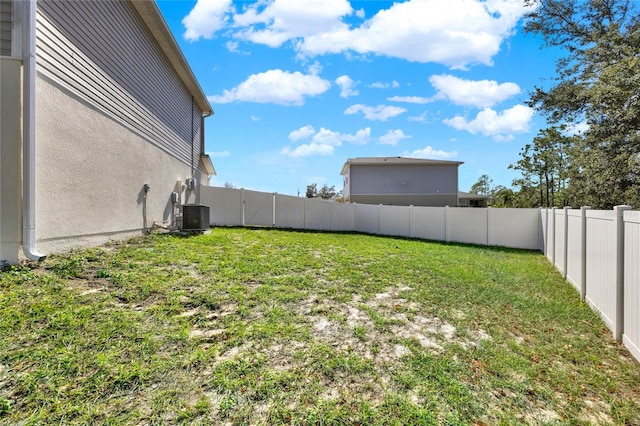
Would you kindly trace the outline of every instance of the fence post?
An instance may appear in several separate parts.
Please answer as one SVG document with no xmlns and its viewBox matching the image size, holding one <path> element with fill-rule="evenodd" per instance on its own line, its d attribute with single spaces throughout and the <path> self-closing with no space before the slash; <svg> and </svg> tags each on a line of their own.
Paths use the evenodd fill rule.
<svg viewBox="0 0 640 426">
<path fill-rule="evenodd" d="M 545 250 L 544 245 L 545 244 L 544 239 L 544 232 L 545 226 L 543 226 L 542 209 L 540 206 L 538 209 L 539 227 L 538 225 L 539 230 L 538 235 L 538 243 L 540 251 L 544 254 Z"/>
<path fill-rule="evenodd" d="M 378 230 L 377 234 L 379 235 L 381 234 L 382 226 L 382 212 L 383 206 L 384 205 L 380 204 L 378 206 L 378 218 L 379 216 L 378 225 Z"/>
<path fill-rule="evenodd" d="M 632 208 L 626 205 L 621 205 L 613 207 L 616 214 L 616 268 L 616 323 L 614 326 L 614 337 L 617 341 L 621 341 L 624 328 L 624 211 Z"/>
<path fill-rule="evenodd" d="M 553 224 L 552 228 L 552 232 L 549 233 L 553 242 L 553 249 L 551 253 L 551 257 L 550 259 L 551 263 L 555 268 L 556 238 L 555 240 L 556 231 L 556 217 L 555 213 L 557 209 L 557 207 L 552 207 L 551 211 L 551 215 Z"/>
<path fill-rule="evenodd" d="M 571 208 L 570 206 L 565 206 L 563 210 L 564 216 L 563 215 L 564 229 L 563 242 L 564 246 L 563 251 L 564 249 L 563 258 L 563 279 L 567 279 L 568 257 L 568 232 L 569 234 L 568 225 L 568 213 Z"/>
<path fill-rule="evenodd" d="M 549 258 L 548 253 L 549 231 L 549 210 L 548 208 L 544 208 L 545 216 L 545 223 L 544 227 L 545 231 L 543 237 L 543 242 L 544 246 L 543 253 L 545 257 Z"/>
<path fill-rule="evenodd" d="M 273 198 L 273 201 L 272 206 L 273 204 L 272 211 L 272 226 L 275 227 L 276 223 L 276 193 L 274 193 L 272 194 Z"/>
<path fill-rule="evenodd" d="M 586 263 L 587 255 L 587 224 L 586 215 L 587 211 L 592 208 L 588 206 L 581 206 L 581 212 L 581 273 L 580 292 L 581 300 L 584 301 L 586 297 L 586 287 L 587 279 L 586 275 L 587 267 Z"/>
<path fill-rule="evenodd" d="M 245 224 L 245 192 L 244 188 L 241 188 L 241 205 L 242 203 L 241 216 L 242 225 L 244 228 Z"/>
<path fill-rule="evenodd" d="M 492 233 L 491 222 L 490 217 L 492 209 L 491 207 L 488 207 L 484 210 L 486 210 L 486 245 L 489 246 L 491 245 L 491 237 Z"/>
</svg>

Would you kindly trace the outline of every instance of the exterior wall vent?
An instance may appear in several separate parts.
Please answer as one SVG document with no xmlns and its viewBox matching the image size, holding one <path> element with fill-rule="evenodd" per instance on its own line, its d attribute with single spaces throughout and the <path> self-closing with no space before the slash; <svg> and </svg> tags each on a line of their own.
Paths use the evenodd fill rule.
<svg viewBox="0 0 640 426">
<path fill-rule="evenodd" d="M 203 231 L 210 228 L 210 210 L 209 206 L 197 204 L 186 204 L 182 206 L 182 231 Z"/>
</svg>

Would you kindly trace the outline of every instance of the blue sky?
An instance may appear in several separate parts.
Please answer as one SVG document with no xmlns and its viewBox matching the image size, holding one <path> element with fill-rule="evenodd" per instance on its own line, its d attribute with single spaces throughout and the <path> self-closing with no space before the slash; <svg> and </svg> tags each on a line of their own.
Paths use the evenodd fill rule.
<svg viewBox="0 0 640 426">
<path fill-rule="evenodd" d="M 467 191 L 481 174 L 488 174 L 496 184 L 510 186 L 517 173 L 508 169 L 508 165 L 517 162 L 519 150 L 546 126 L 544 119 L 524 104 L 534 86 L 547 86 L 554 74 L 557 51 L 542 49 L 540 40 L 522 33 L 523 0 L 417 0 L 395 1 L 299 0 L 268 0 L 233 2 L 229 0 L 158 1 L 158 5 L 216 113 L 206 121 L 206 147 L 218 174 L 211 182 L 214 187 L 228 183 L 248 189 L 302 196 L 309 183 L 334 185 L 342 190 L 341 168 L 348 157 L 397 156 L 463 161 L 459 174 L 460 190 Z"/>
</svg>

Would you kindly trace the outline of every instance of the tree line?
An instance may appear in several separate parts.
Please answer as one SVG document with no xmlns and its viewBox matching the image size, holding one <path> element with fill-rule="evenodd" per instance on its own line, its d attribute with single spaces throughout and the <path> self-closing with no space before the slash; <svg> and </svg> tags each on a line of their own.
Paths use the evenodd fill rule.
<svg viewBox="0 0 640 426">
<path fill-rule="evenodd" d="M 508 167 L 521 173 L 513 182 L 513 189 L 502 187 L 491 188 L 488 176 L 483 176 L 471 190 L 490 196 L 490 204 L 507 207 L 589 206 L 600 209 L 609 209 L 615 205 L 627 204 L 640 209 L 640 18 L 637 11 L 638 3 L 633 0 L 523 0 L 533 8 L 526 16 L 524 29 L 527 33 L 541 37 L 545 47 L 561 47 L 566 54 L 556 62 L 556 75 L 549 88 L 535 87 L 527 103 L 547 119 L 548 126 L 522 148 L 518 160 Z"/>
</svg>

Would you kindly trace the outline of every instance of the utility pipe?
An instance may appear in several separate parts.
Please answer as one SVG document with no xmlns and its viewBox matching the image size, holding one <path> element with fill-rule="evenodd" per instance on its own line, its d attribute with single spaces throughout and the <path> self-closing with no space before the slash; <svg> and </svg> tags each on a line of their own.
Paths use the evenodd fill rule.
<svg viewBox="0 0 640 426">
<path fill-rule="evenodd" d="M 36 248 L 36 227 L 35 164 L 36 139 L 35 135 L 36 73 L 36 24 L 37 0 L 24 1 L 25 11 L 23 45 L 23 149 L 23 253 L 29 260 L 42 261 L 46 256 L 38 252 Z"/>
</svg>

